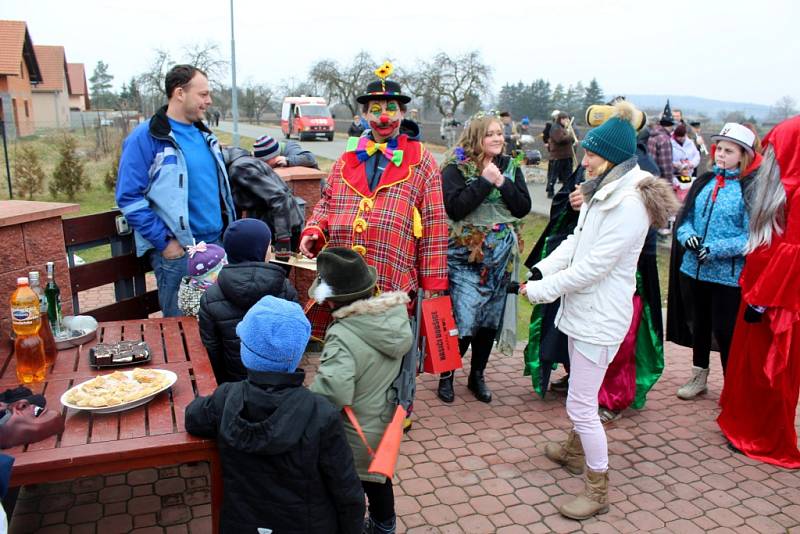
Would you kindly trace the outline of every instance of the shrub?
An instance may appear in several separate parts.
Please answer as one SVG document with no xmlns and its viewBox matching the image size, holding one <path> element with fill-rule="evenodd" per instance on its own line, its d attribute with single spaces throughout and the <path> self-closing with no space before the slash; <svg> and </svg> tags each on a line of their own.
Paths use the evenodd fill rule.
<svg viewBox="0 0 800 534">
<path fill-rule="evenodd" d="M 76 153 L 77 142 L 73 136 L 66 135 L 57 141 L 57 146 L 59 154 L 59 160 L 53 175 L 53 178 L 49 185 L 49 190 L 52 197 L 57 197 L 59 193 L 65 194 L 69 200 L 74 200 L 77 193 L 84 189 L 88 190 L 91 186 L 90 182 L 84 172 L 84 164 Z"/>
<path fill-rule="evenodd" d="M 23 197 L 27 197 L 28 200 L 32 200 L 34 195 L 43 192 L 45 175 L 40 162 L 36 149 L 32 146 L 24 144 L 21 149 L 16 159 L 15 164 L 14 187 L 17 193 Z"/>
<path fill-rule="evenodd" d="M 107 190 L 111 192 L 115 191 L 118 174 L 119 163 L 121 156 L 121 145 L 119 145 L 115 151 L 115 156 L 113 160 L 111 165 L 107 171 L 104 176 L 104 184 Z"/>
</svg>

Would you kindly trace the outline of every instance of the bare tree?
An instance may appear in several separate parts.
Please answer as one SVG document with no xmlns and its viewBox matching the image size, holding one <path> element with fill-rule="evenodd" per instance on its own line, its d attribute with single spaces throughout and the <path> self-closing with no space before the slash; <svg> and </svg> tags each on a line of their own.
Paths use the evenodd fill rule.
<svg viewBox="0 0 800 534">
<path fill-rule="evenodd" d="M 244 91 L 244 97 L 241 105 L 247 117 L 257 123 L 261 121 L 261 116 L 265 113 L 267 109 L 271 109 L 274 90 L 266 84 L 249 84 Z"/>
<path fill-rule="evenodd" d="M 333 60 L 327 59 L 322 60 L 312 65 L 309 75 L 309 82 L 318 86 L 325 94 L 330 104 L 340 103 L 348 107 L 352 114 L 358 114 L 357 96 L 363 92 L 366 86 L 374 77 L 373 72 L 377 64 L 367 51 L 361 51 L 355 57 L 349 66 L 343 67 Z"/>
<path fill-rule="evenodd" d="M 482 62 L 479 51 L 472 51 L 460 56 L 452 57 L 443 52 L 437 53 L 430 62 L 423 62 L 419 70 L 409 77 L 413 91 L 432 101 L 441 114 L 454 113 L 466 101 L 484 95 L 488 90 L 491 77 L 491 68 Z"/>
<path fill-rule="evenodd" d="M 798 113 L 796 101 L 790 96 L 787 95 L 780 98 L 773 106 L 771 110 L 770 117 L 778 121 L 782 121 L 797 114 Z"/>
<path fill-rule="evenodd" d="M 218 44 L 209 41 L 203 44 L 195 44 L 184 47 L 183 50 L 182 62 L 191 65 L 204 71 L 207 75 L 212 85 L 216 87 L 223 84 L 223 82 L 228 73 L 229 66 L 229 62 L 222 59 Z"/>
<path fill-rule="evenodd" d="M 147 107 L 152 112 L 166 101 L 166 93 L 164 81 L 167 73 L 176 63 L 169 51 L 162 49 L 155 49 L 155 55 L 148 69 L 139 75 L 136 80 Z M 210 42 L 188 45 L 182 49 L 181 63 L 190 64 L 206 72 L 213 90 L 220 91 L 225 87 L 223 81 L 228 71 L 228 62 L 221 59 L 219 48 L 217 44 Z"/>
<path fill-rule="evenodd" d="M 221 116 L 224 120 L 231 108 L 232 104 L 232 91 L 230 86 L 226 85 L 219 85 L 221 86 L 215 87 L 212 93 L 213 105 L 220 113 Z"/>
<path fill-rule="evenodd" d="M 159 95 L 166 97 L 164 81 L 167 72 L 172 67 L 174 63 L 168 51 L 161 49 L 155 49 L 155 56 L 151 62 L 148 70 L 140 74 L 137 80 L 142 91 L 149 95 Z"/>
<path fill-rule="evenodd" d="M 283 98 L 289 96 L 312 95 L 317 96 L 322 95 L 329 96 L 324 89 L 318 88 L 318 84 L 308 81 L 296 82 L 293 78 L 290 80 L 282 80 L 276 88 L 274 92 L 274 99 L 276 104 L 279 105 Z"/>
</svg>

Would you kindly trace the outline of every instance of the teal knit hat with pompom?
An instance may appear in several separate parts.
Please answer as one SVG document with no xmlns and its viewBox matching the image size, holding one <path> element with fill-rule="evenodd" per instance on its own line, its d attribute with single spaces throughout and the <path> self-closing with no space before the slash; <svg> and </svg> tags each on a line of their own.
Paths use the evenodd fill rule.
<svg viewBox="0 0 800 534">
<path fill-rule="evenodd" d="M 583 148 L 596 154 L 616 165 L 636 155 L 636 132 L 632 123 L 635 109 L 632 104 L 623 101 L 614 104 L 617 113 L 601 125 L 589 131 L 581 143 Z"/>
</svg>

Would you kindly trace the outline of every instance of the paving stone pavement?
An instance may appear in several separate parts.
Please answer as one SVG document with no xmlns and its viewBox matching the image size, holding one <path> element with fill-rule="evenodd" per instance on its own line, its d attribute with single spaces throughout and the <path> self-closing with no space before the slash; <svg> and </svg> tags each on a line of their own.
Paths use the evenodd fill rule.
<svg viewBox="0 0 800 534">
<path fill-rule="evenodd" d="M 718 359 L 713 359 L 708 393 L 692 403 L 677 399 L 674 392 L 690 377 L 691 355 L 690 350 L 667 343 L 666 373 L 650 393 L 645 410 L 625 410 L 624 417 L 609 426 L 610 478 L 610 512 L 582 523 L 562 518 L 555 508 L 583 488 L 581 479 L 552 464 L 542 453 L 546 441 L 564 439 L 569 427 L 564 407 L 565 394 L 551 394 L 543 401 L 532 392 L 529 378 L 521 376 L 522 350 L 509 357 L 494 353 L 486 373 L 495 397 L 490 405 L 480 403 L 466 390 L 466 372 L 456 372 L 456 402 L 444 406 L 435 396 L 437 378 L 427 375 L 420 377 L 413 426 L 402 444 L 395 485 L 399 533 L 513 533 L 578 532 L 773 533 L 800 532 L 800 473 L 757 462 L 729 451 L 715 421 L 722 380 Z M 197 464 L 134 471 L 120 474 L 24 488 L 10 526 L 9 533 L 83 533 L 112 534 L 117 532 L 198 534 L 211 531 L 207 465 Z M 311 380 L 319 358 L 313 353 L 302 362 Z"/>
</svg>

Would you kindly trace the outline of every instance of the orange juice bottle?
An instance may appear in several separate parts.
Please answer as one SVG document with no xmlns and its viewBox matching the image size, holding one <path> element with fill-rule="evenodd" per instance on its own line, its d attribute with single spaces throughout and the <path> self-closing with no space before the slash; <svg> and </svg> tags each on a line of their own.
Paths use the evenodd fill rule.
<svg viewBox="0 0 800 534">
<path fill-rule="evenodd" d="M 17 281 L 17 288 L 12 295 L 10 300 L 12 319 L 12 328 L 16 334 L 15 345 L 17 376 L 20 383 L 25 384 L 43 381 L 45 376 L 46 366 L 44 343 L 38 333 L 41 325 L 40 303 L 37 295 L 29 286 L 29 281 L 27 277 L 19 277 Z"/>
</svg>

